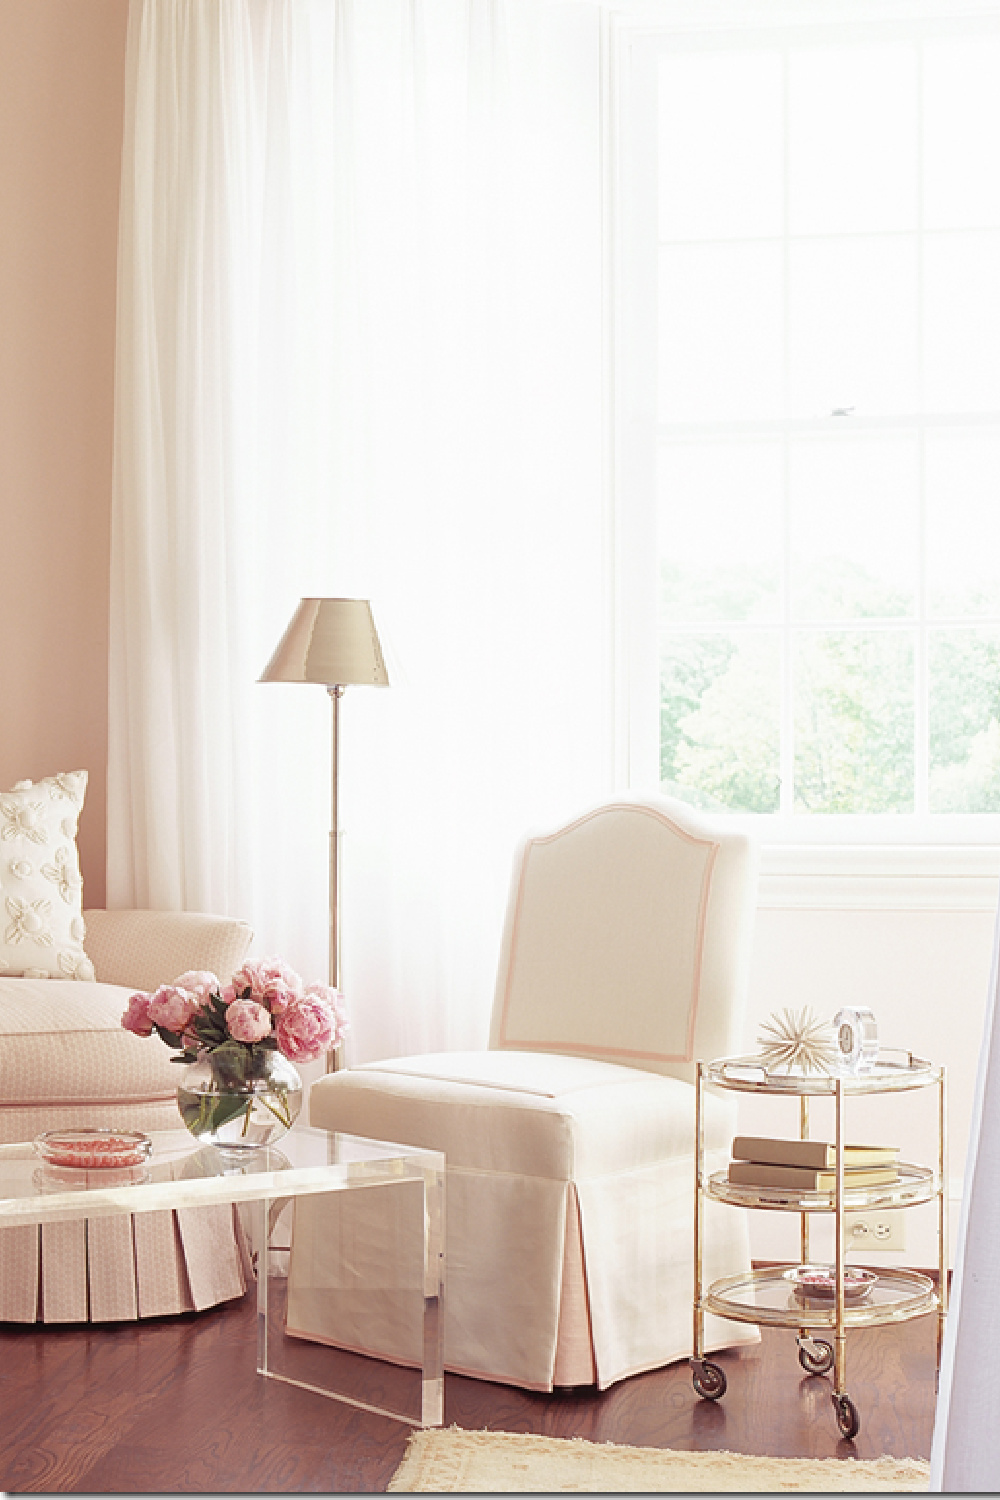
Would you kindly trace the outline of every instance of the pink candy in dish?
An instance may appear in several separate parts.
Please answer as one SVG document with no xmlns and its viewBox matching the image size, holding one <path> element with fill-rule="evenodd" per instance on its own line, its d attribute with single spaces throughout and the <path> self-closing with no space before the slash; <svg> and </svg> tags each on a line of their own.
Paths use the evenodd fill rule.
<svg viewBox="0 0 1000 1500">
<path fill-rule="evenodd" d="M 141 1132 L 96 1128 L 77 1128 L 46 1132 L 36 1137 L 33 1143 L 35 1152 L 50 1166 L 88 1170 L 130 1167 L 144 1164 L 152 1149 L 151 1139 Z"/>
<path fill-rule="evenodd" d="M 797 1295 L 831 1300 L 835 1297 L 836 1283 L 834 1268 L 830 1267 L 801 1265 L 784 1272 L 785 1278 L 793 1282 Z M 876 1274 L 860 1267 L 847 1266 L 844 1270 L 844 1295 L 846 1300 L 857 1300 L 868 1294 L 878 1279 Z"/>
</svg>

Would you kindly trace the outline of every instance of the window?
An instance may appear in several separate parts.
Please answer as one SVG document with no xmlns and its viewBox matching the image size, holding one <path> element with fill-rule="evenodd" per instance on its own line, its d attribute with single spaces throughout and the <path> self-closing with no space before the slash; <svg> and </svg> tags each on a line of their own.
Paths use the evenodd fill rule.
<svg viewBox="0 0 1000 1500">
<path fill-rule="evenodd" d="M 648 504 L 647 550 L 655 557 L 659 780 L 664 790 L 707 808 L 766 815 L 783 837 L 995 838 L 1000 807 L 1000 16 L 970 21 L 645 36 L 633 43 L 622 141 L 625 475 Z"/>
</svg>

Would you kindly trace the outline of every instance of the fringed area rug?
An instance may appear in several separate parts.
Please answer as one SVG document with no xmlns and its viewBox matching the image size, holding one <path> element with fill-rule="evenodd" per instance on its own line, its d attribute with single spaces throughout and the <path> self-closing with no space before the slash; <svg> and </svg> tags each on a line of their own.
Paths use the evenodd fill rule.
<svg viewBox="0 0 1000 1500">
<path fill-rule="evenodd" d="M 488 1431 L 472 1432 L 454 1428 L 419 1430 L 412 1435 L 403 1461 L 390 1482 L 388 1491 L 434 1493 L 582 1492 L 586 1493 L 725 1492 L 917 1492 L 929 1489 L 929 1464 L 922 1460 L 882 1457 L 875 1461 L 762 1458 L 725 1452 L 689 1452 L 590 1443 L 581 1439 L 561 1439 Z"/>
</svg>

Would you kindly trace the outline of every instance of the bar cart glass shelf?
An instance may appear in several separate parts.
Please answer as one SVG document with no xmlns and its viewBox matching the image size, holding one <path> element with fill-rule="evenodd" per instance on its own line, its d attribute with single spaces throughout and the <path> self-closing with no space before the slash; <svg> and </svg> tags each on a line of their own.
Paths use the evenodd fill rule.
<svg viewBox="0 0 1000 1500">
<path fill-rule="evenodd" d="M 726 1377 L 721 1367 L 704 1358 L 704 1318 L 708 1312 L 738 1322 L 795 1329 L 800 1364 L 811 1376 L 833 1372 L 832 1400 L 842 1436 L 852 1439 L 860 1429 L 860 1416 L 846 1389 L 846 1331 L 852 1328 L 885 1325 L 936 1312 L 939 1367 L 947 1299 L 946 1089 L 945 1069 L 908 1053 L 883 1050 L 867 1072 L 822 1074 L 768 1071 L 759 1058 L 747 1057 L 722 1059 L 698 1066 L 696 1097 L 697 1160 L 695 1218 L 695 1271 L 693 1383 L 698 1396 L 715 1401 L 726 1393 Z M 809 1099 L 829 1097 L 835 1102 L 837 1187 L 822 1191 L 756 1187 L 730 1183 L 725 1171 L 706 1174 L 704 1166 L 704 1089 L 799 1097 L 800 1139 L 809 1139 Z M 703 1210 L 705 1197 L 745 1209 L 797 1213 L 799 1220 L 800 1269 L 809 1268 L 809 1219 L 815 1212 L 835 1215 L 835 1259 L 829 1287 L 821 1296 L 798 1285 L 792 1265 L 769 1266 L 702 1285 Z M 938 1110 L 938 1162 L 932 1167 L 900 1162 L 895 1183 L 849 1190 L 842 1186 L 845 1100 L 857 1095 L 906 1091 L 929 1087 L 936 1089 Z M 874 1206 L 904 1208 L 935 1200 L 938 1207 L 938 1283 L 920 1272 L 896 1267 L 870 1268 L 874 1278 L 855 1296 L 845 1282 L 845 1212 Z M 814 1337 L 813 1330 L 831 1330 L 834 1343 Z"/>
</svg>

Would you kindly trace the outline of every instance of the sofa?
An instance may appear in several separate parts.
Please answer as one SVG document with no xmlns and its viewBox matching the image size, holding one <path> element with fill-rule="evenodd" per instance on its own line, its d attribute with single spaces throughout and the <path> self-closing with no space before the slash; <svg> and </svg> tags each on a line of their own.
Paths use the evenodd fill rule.
<svg viewBox="0 0 1000 1500">
<path fill-rule="evenodd" d="M 151 990 L 190 969 L 208 970 L 225 979 L 242 964 L 253 934 L 245 922 L 192 913 L 88 910 L 83 913 L 82 958 L 76 964 L 76 975 L 93 973 L 93 978 L 0 974 L 0 1155 L 31 1154 L 30 1141 L 41 1131 L 82 1125 L 178 1133 L 179 1148 L 185 1141 L 175 1099 L 179 1069 L 170 1063 L 171 1050 L 154 1037 L 146 1040 L 121 1029 L 121 1017 L 134 990 Z M 242 1295 L 247 1285 L 247 1260 L 237 1222 L 227 1205 L 73 1223 L 9 1228 L 0 1231 L 0 1321 L 111 1321 L 193 1311 Z"/>
</svg>

